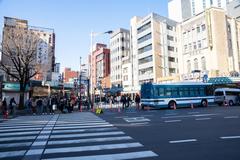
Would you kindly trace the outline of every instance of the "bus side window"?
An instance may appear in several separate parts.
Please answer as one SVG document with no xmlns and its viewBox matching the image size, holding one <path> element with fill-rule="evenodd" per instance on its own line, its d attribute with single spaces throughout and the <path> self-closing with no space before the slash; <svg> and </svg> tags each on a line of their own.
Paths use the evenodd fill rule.
<svg viewBox="0 0 240 160">
<path fill-rule="evenodd" d="M 205 95 L 204 92 L 204 88 L 199 88 L 199 94 L 200 96 L 204 96 Z"/>
<path fill-rule="evenodd" d="M 184 90 L 184 95 L 182 96 L 187 96 L 185 97 L 189 96 L 189 88 L 185 87 L 187 88 L 183 88 Z"/>
<path fill-rule="evenodd" d="M 159 89 L 160 88 L 156 87 L 154 89 L 154 96 L 157 97 L 159 96 Z"/>
<path fill-rule="evenodd" d="M 164 96 L 164 88 L 159 88 L 159 96 Z"/>
<path fill-rule="evenodd" d="M 166 88 L 165 93 L 166 96 L 171 96 L 171 88 Z"/>
<path fill-rule="evenodd" d="M 170 95 L 174 96 L 178 96 L 178 88 L 172 88 L 172 94 Z"/>
<path fill-rule="evenodd" d="M 184 92 L 183 88 L 179 88 L 179 95 L 180 97 L 184 96 Z"/>
</svg>

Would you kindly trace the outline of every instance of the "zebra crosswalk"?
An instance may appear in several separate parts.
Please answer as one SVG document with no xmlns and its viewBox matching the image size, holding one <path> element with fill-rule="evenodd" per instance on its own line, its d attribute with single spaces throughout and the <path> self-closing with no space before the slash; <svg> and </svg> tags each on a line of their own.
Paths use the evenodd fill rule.
<svg viewBox="0 0 240 160">
<path fill-rule="evenodd" d="M 57 160 L 97 160 L 106 160 L 145 159 L 151 159 L 158 156 L 157 154 L 152 151 L 145 148 L 141 143 L 137 142 L 131 137 L 126 134 L 113 125 L 98 117 L 92 113 L 88 112 L 76 113 L 46 116 L 35 116 L 33 120 L 28 119 L 22 122 L 18 121 L 11 121 L 0 124 L 0 145 L 4 147 L 0 147 L 0 159 L 34 159 Z M 40 137 L 46 137 L 39 140 L 37 139 Z M 33 128 L 27 128 L 31 126 Z"/>
</svg>

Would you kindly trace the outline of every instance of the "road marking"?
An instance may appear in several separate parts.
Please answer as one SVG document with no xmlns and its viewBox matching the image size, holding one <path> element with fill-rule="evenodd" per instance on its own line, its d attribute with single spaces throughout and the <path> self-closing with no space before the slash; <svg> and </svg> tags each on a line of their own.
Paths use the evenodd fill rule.
<svg viewBox="0 0 240 160">
<path fill-rule="evenodd" d="M 88 126 L 97 125 L 101 125 L 110 124 L 107 122 L 102 122 L 100 123 L 90 123 L 76 124 L 67 124 L 68 127 L 69 125 L 69 127 L 72 126 Z M 61 127 L 65 126 L 67 125 L 66 124 L 60 124 L 62 125 L 57 124 L 57 125 L 54 126 L 57 127 Z"/>
<path fill-rule="evenodd" d="M 71 147 L 57 148 L 45 149 L 44 155 L 45 154 L 49 154 L 62 153 L 75 152 L 92 151 L 104 150 L 115 149 L 131 148 L 136 147 L 142 147 L 143 145 L 139 143 L 122 143 L 120 144 L 116 144 L 100 145 L 89 146 L 75 147 Z"/>
<path fill-rule="evenodd" d="M 194 117 L 199 117 L 210 116 L 214 116 L 219 114 L 198 114 L 196 115 L 190 115 L 176 116 L 172 116 L 160 117 L 165 119 L 172 118 L 181 118 Z"/>
<path fill-rule="evenodd" d="M 70 140 L 66 140 L 52 141 L 48 141 L 48 145 L 52 145 L 67 144 L 82 143 L 98 142 L 114 141 L 129 140 L 133 139 L 132 138 L 128 136 L 124 136 L 120 137 L 113 137 L 97 138 L 81 139 Z"/>
<path fill-rule="evenodd" d="M 223 137 L 219 137 L 222 139 L 239 139 L 240 137 L 240 136 L 227 136 Z"/>
<path fill-rule="evenodd" d="M 183 121 L 181 120 L 168 120 L 163 122 L 167 123 L 178 122 L 179 122 Z"/>
<path fill-rule="evenodd" d="M 41 128 L 25 128 L 24 130 L 21 128 L 17 129 L 10 129 L 0 130 L 0 136 L 1 134 L 1 133 L 8 132 L 18 132 L 21 131 L 19 132 L 24 131 L 39 131 L 43 129 Z"/>
<path fill-rule="evenodd" d="M 20 132 L 14 133 L 16 132 L 10 133 L 2 133 L 1 132 L 0 137 L 8 136 L 10 136 L 17 135 L 15 136 L 28 135 L 35 135 L 40 133 L 40 131 L 34 131 L 30 132 Z"/>
<path fill-rule="evenodd" d="M 80 137 L 84 137 L 99 136 L 114 135 L 120 135 L 125 134 L 125 133 L 121 131 L 118 131 L 114 132 L 105 132 L 95 133 L 91 133 L 75 134 L 59 135 L 51 135 L 50 139 L 51 138 L 69 138 Z"/>
<path fill-rule="evenodd" d="M 188 112 L 188 114 L 197 114 L 201 112 L 199 112 Z"/>
<path fill-rule="evenodd" d="M 141 125 L 150 124 L 148 122 L 145 122 L 141 123 L 132 123 L 129 125 Z"/>
<path fill-rule="evenodd" d="M 179 113 L 166 113 L 165 116 L 170 116 L 177 115 Z"/>
<path fill-rule="evenodd" d="M 14 157 L 19 156 L 23 156 L 24 155 L 26 151 L 25 150 L 21 150 L 19 151 L 14 151 L 4 152 L 0 152 L 1 154 L 0 153 L 0 158 Z"/>
<path fill-rule="evenodd" d="M 4 143 L 6 144 L 1 143 L 1 148 L 5 148 L 16 147 L 24 147 L 29 146 L 33 143 L 31 142 L 21 142 L 19 143 Z"/>
<path fill-rule="evenodd" d="M 130 123 L 135 122 L 149 122 L 150 120 L 150 119 L 143 117 L 130 117 L 128 118 L 123 118 L 125 121 Z"/>
<path fill-rule="evenodd" d="M 12 137 L 4 138 L 0 138 L 0 142 L 9 141 L 23 140 L 32 140 L 36 138 L 36 136 L 24 136 L 20 137 Z"/>
<path fill-rule="evenodd" d="M 187 139 L 185 140 L 180 140 L 170 141 L 168 142 L 172 144 L 177 143 L 183 143 L 192 142 L 196 142 L 198 140 L 194 139 Z"/>
<path fill-rule="evenodd" d="M 205 120 L 209 120 L 213 118 L 207 117 L 205 118 L 197 118 L 194 120 L 200 120 L 198 121 Z"/>
<path fill-rule="evenodd" d="M 111 127 L 113 128 L 97 128 L 83 129 L 69 130 L 53 130 L 52 133 L 77 133 L 82 132 L 97 131 L 104 131 L 117 130 L 117 128 L 115 127 Z"/>
<path fill-rule="evenodd" d="M 158 156 L 158 155 L 151 151 L 141 151 L 139 152 L 122 153 L 116 154 L 112 154 L 100 155 L 88 156 L 72 157 L 57 158 L 47 159 L 48 160 L 118 160 L 116 159 L 120 160 L 133 159 L 141 158 L 154 157 Z"/>
<path fill-rule="evenodd" d="M 76 127 L 77 126 L 73 127 L 67 127 L 69 126 L 63 127 L 55 127 L 53 128 L 57 130 L 62 129 L 78 129 L 91 128 L 95 128 L 106 127 L 110 127 L 114 126 L 111 124 L 107 124 L 109 125 L 103 125 L 89 126 L 82 126 L 78 127 L 80 126 Z"/>
<path fill-rule="evenodd" d="M 235 119 L 240 117 L 238 116 L 228 116 L 223 118 L 227 119 Z"/>
</svg>

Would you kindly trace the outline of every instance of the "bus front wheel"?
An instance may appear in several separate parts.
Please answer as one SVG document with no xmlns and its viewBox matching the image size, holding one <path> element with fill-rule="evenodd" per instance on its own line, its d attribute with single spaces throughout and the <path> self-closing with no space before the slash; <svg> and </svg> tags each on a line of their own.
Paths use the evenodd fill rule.
<svg viewBox="0 0 240 160">
<path fill-rule="evenodd" d="M 170 101 L 168 105 L 168 108 L 170 109 L 174 108 L 173 109 L 177 106 L 175 101 Z"/>
<path fill-rule="evenodd" d="M 207 100 L 202 100 L 201 105 L 203 107 L 207 107 L 208 105 L 208 104 Z"/>
</svg>

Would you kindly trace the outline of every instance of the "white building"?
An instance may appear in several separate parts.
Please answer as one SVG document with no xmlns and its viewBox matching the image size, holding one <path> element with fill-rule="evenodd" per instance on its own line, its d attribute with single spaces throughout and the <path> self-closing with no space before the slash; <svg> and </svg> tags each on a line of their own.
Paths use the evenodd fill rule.
<svg viewBox="0 0 240 160">
<path fill-rule="evenodd" d="M 129 30 L 123 29 L 121 28 L 116 30 L 111 34 L 110 43 L 110 53 L 111 51 L 110 58 L 111 62 L 110 63 L 111 68 L 110 69 L 110 73 L 111 77 L 110 78 L 112 88 L 113 86 L 118 87 L 123 87 L 128 90 L 130 89 L 127 89 L 131 84 L 131 78 L 132 72 L 131 72 L 130 53 L 130 43 Z"/>
<path fill-rule="evenodd" d="M 176 22 L 165 17 L 163 17 L 154 13 L 152 13 L 142 18 L 136 17 L 131 18 L 131 33 L 130 31 L 131 39 L 131 46 L 133 61 L 133 87 L 136 91 L 140 91 L 140 85 L 145 82 L 158 82 L 175 81 L 175 77 L 178 71 L 177 61 L 177 50 L 176 27 Z"/>
<path fill-rule="evenodd" d="M 188 18 L 198 14 L 202 12 L 206 9 L 212 7 L 217 7 L 222 8 L 225 10 L 227 10 L 227 4 L 233 0 L 169 0 L 168 5 L 168 14 L 169 18 L 174 20 L 180 22 Z"/>
<path fill-rule="evenodd" d="M 197 80 L 201 81 L 205 74 L 209 77 L 227 76 L 231 75 L 231 72 L 239 72 L 240 70 L 239 65 L 240 67 L 239 59 L 240 51 L 238 42 L 240 41 L 240 22 L 235 20 L 235 19 L 227 16 L 225 11 L 220 8 L 216 8 L 212 7 L 201 13 L 189 19 L 182 22 L 177 28 L 178 32 L 179 64 L 179 72 L 182 80 Z"/>
</svg>

